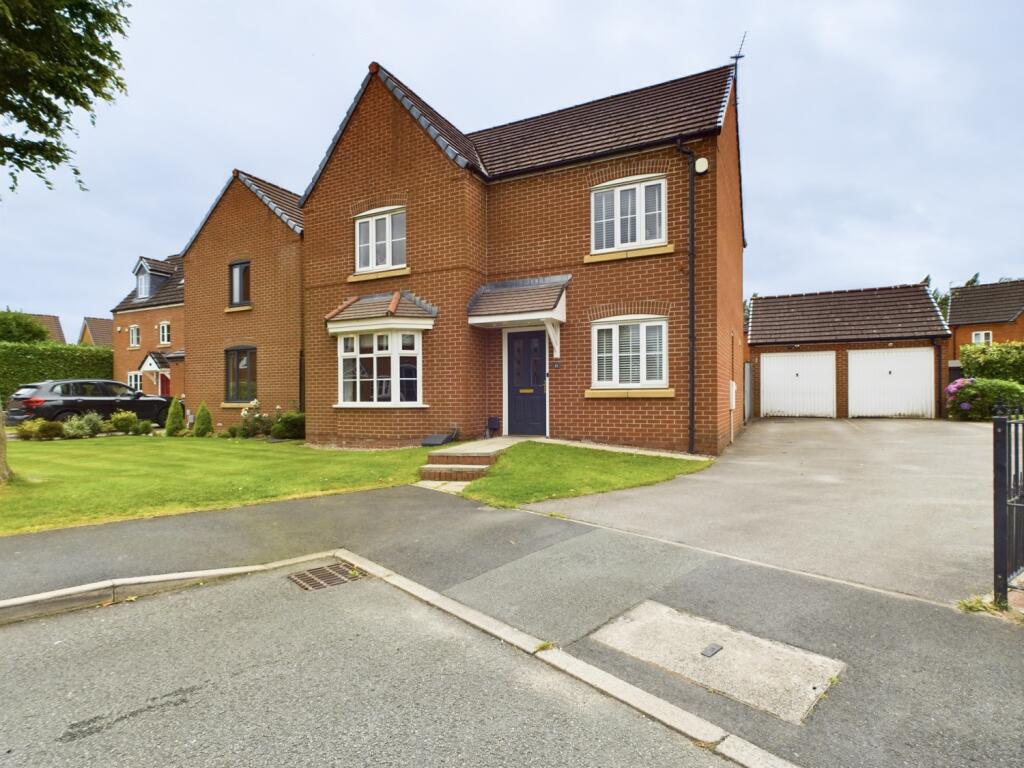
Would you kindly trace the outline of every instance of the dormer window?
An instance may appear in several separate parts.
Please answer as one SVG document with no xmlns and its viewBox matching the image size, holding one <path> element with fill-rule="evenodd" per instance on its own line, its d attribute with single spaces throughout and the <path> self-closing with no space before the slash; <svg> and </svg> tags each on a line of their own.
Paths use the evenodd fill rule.
<svg viewBox="0 0 1024 768">
<path fill-rule="evenodd" d="M 383 208 L 372 210 L 360 215 L 355 219 L 356 271 L 362 272 L 406 267 L 406 214 L 403 208 Z"/>
<path fill-rule="evenodd" d="M 592 188 L 592 249 L 593 253 L 661 245 L 666 243 L 665 213 L 666 199 L 666 181 L 664 177 L 644 176 L 617 180 Z"/>
<path fill-rule="evenodd" d="M 149 273 L 145 270 L 141 270 L 137 275 L 136 296 L 137 299 L 144 299 L 149 297 L 151 292 L 151 278 Z"/>
</svg>

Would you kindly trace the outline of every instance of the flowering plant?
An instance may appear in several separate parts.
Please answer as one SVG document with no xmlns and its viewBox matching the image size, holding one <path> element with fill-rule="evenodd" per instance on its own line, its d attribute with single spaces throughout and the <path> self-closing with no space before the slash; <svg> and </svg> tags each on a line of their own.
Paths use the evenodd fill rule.
<svg viewBox="0 0 1024 768">
<path fill-rule="evenodd" d="M 970 378 L 960 378 L 945 387 L 948 410 L 950 418 L 960 420 L 984 421 L 991 418 L 997 405 L 1010 405 L 1024 402 L 1024 387 L 1014 382 L 996 379 Z"/>
</svg>

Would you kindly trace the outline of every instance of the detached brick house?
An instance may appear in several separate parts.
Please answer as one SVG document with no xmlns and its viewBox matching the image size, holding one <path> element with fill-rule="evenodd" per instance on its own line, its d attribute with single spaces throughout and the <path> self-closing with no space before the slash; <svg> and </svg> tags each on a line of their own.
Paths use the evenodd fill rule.
<svg viewBox="0 0 1024 768">
<path fill-rule="evenodd" d="M 1009 341 L 1024 341 L 1024 279 L 952 288 L 950 298 L 948 323 L 952 334 L 949 351 L 951 374 L 954 378 L 959 375 L 959 356 L 961 347 L 970 344 L 986 344 Z"/>
<path fill-rule="evenodd" d="M 184 275 L 180 256 L 174 255 L 162 260 L 142 257 L 137 260 L 133 269 L 136 287 L 113 310 L 113 327 L 114 377 L 148 394 L 180 396 L 184 390 L 185 333 L 184 316 Z"/>
<path fill-rule="evenodd" d="M 758 416 L 817 417 L 934 417 L 942 413 L 943 352 L 951 335 L 926 284 L 874 288 L 751 298 L 748 337 L 752 367 L 753 415 Z"/>
<path fill-rule="evenodd" d="M 113 334 L 113 322 L 111 318 L 84 317 L 78 340 L 79 345 L 111 347 Z"/>
<path fill-rule="evenodd" d="M 185 332 L 190 342 L 184 389 L 190 411 L 204 401 L 210 408 L 214 423 L 222 425 L 238 422 L 241 410 L 256 396 L 266 409 L 296 410 L 302 405 L 301 379 L 302 357 L 302 212 L 298 207 L 299 195 L 252 175 L 235 170 L 182 254 L 187 278 L 185 285 Z"/>
<path fill-rule="evenodd" d="M 427 434 L 458 429 L 462 437 L 480 437 L 486 430 L 719 453 L 742 427 L 742 368 L 744 357 L 742 298 L 743 221 L 734 67 L 721 68 L 481 131 L 463 133 L 378 63 L 372 65 L 300 204 L 303 222 L 302 300 L 307 439 L 314 443 L 353 446 L 417 443 Z"/>
</svg>

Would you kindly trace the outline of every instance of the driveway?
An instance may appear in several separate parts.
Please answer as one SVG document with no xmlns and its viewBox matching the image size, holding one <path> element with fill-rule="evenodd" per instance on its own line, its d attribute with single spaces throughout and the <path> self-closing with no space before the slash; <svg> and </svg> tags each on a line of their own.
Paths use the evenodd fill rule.
<svg viewBox="0 0 1024 768">
<path fill-rule="evenodd" d="M 750 560 L 948 603 L 991 590 L 991 429 L 990 425 L 918 420 L 807 420 L 763 420 L 750 425 L 734 446 L 706 471 L 658 485 L 535 505 L 532 509 L 670 540 Z"/>
</svg>

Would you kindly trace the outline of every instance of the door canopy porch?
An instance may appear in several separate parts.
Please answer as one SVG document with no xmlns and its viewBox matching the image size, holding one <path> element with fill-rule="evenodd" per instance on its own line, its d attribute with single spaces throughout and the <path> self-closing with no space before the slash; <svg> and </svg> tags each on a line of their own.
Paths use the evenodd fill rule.
<svg viewBox="0 0 1024 768">
<path fill-rule="evenodd" d="M 476 291 L 468 305 L 468 320 L 470 325 L 486 328 L 511 328 L 543 325 L 551 344 L 554 358 L 560 358 L 560 328 L 566 318 L 565 292 L 572 275 L 557 275 L 497 282 L 484 285 Z"/>
</svg>

